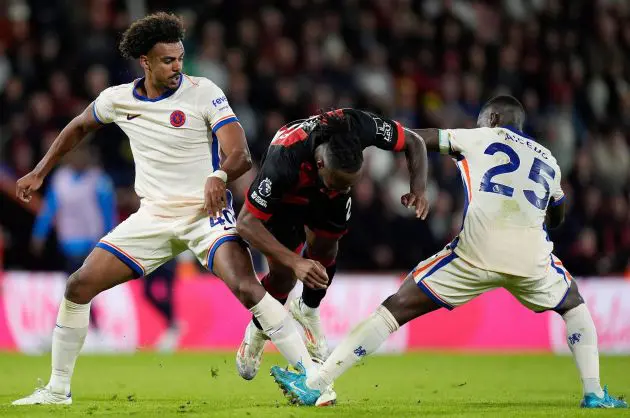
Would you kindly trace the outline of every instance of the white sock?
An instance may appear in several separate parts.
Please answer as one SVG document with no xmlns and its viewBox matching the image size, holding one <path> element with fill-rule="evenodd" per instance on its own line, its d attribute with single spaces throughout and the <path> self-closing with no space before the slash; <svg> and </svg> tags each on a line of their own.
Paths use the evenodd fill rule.
<svg viewBox="0 0 630 418">
<path fill-rule="evenodd" d="M 50 380 L 48 385 L 52 392 L 59 393 L 66 395 L 70 393 L 71 380 L 77 358 L 85 340 L 87 334 L 89 322 L 90 303 L 86 304 L 76 304 L 64 298 L 61 303 L 58 314 L 56 325 L 53 331 L 52 350 L 52 370 Z"/>
<path fill-rule="evenodd" d="M 596 329 L 588 308 L 583 303 L 563 314 L 563 318 L 566 324 L 567 342 L 575 360 L 583 385 L 584 394 L 593 393 L 600 397 L 604 396 L 600 385 L 599 366 L 599 360 Z"/>
<path fill-rule="evenodd" d="M 285 308 L 276 300 L 270 295 L 266 293 L 259 303 L 250 309 L 252 313 L 258 320 L 262 327 L 264 333 L 269 337 L 276 347 L 289 363 L 295 367 L 300 363 L 305 369 L 308 375 L 315 371 L 313 362 L 291 317 Z"/>
<path fill-rule="evenodd" d="M 304 315 L 311 316 L 318 316 L 319 314 L 319 307 L 314 308 L 310 307 L 304 303 L 303 299 L 300 296 L 299 301 L 299 306 L 301 311 Z"/>
<path fill-rule="evenodd" d="M 365 356 L 372 353 L 377 350 L 388 337 L 394 332 L 399 329 L 399 324 L 388 309 L 381 305 L 372 315 L 353 329 L 350 333 L 331 354 L 317 373 L 307 379 L 307 385 L 312 388 L 322 391 L 326 388 L 343 373 Z"/>
</svg>

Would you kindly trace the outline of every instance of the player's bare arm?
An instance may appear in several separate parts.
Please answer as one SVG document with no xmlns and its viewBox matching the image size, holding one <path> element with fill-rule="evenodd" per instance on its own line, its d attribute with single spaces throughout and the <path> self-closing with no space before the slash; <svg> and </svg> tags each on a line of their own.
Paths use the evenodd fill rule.
<svg viewBox="0 0 630 418">
<path fill-rule="evenodd" d="M 318 261 L 303 258 L 292 251 L 277 240 L 267 229 L 260 220 L 253 215 L 248 209 L 246 205 L 244 205 L 238 216 L 237 225 L 237 231 L 241 237 L 248 241 L 251 245 L 259 250 L 268 257 L 292 270 L 295 277 L 306 285 L 312 288 L 326 288 L 329 281 L 325 268 Z"/>
<path fill-rule="evenodd" d="M 434 128 L 424 129 L 409 129 L 405 128 L 406 133 L 410 131 L 419 136 L 423 141 L 427 151 L 434 152 L 439 152 L 439 129 Z"/>
<path fill-rule="evenodd" d="M 221 212 L 226 206 L 227 199 L 226 194 L 226 183 L 238 178 L 249 170 L 252 166 L 251 156 L 243 129 L 239 123 L 229 123 L 216 132 L 222 152 L 226 155 L 221 167 L 226 176 L 226 180 L 216 176 L 208 177 L 205 187 L 204 196 L 205 201 L 204 205 L 204 209 L 213 214 L 221 216 Z"/>
<path fill-rule="evenodd" d="M 30 202 L 32 192 L 37 191 L 41 186 L 44 179 L 61 158 L 75 147 L 87 134 L 100 128 L 102 125 L 97 122 L 93 115 L 93 102 L 80 114 L 73 119 L 61 132 L 55 140 L 48 151 L 42 159 L 32 171 L 17 181 L 16 186 L 16 194 L 19 199 L 25 202 Z"/>
<path fill-rule="evenodd" d="M 427 147 L 422 137 L 413 130 L 404 128 L 405 135 L 404 150 L 410 175 L 410 192 L 401 197 L 401 203 L 407 207 L 415 206 L 416 210 L 416 217 L 424 220 L 428 214 L 429 206 L 425 195 L 427 183 L 428 170 Z"/>
</svg>

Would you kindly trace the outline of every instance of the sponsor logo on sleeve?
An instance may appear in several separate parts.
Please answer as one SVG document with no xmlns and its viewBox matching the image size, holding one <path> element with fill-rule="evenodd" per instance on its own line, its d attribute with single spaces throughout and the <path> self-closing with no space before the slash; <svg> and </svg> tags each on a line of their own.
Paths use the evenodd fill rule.
<svg viewBox="0 0 630 418">
<path fill-rule="evenodd" d="M 376 126 L 376 136 L 380 136 L 384 140 L 391 143 L 393 135 L 394 129 L 392 124 L 376 116 L 372 116 Z"/>
<path fill-rule="evenodd" d="M 226 96 L 222 96 L 213 100 L 212 103 L 214 107 L 218 107 L 223 104 L 227 104 L 227 100 Z"/>
<path fill-rule="evenodd" d="M 261 206 L 265 208 L 267 208 L 268 204 L 266 200 L 260 196 L 256 190 L 255 190 L 251 192 L 250 197 L 252 200 Z"/>
</svg>

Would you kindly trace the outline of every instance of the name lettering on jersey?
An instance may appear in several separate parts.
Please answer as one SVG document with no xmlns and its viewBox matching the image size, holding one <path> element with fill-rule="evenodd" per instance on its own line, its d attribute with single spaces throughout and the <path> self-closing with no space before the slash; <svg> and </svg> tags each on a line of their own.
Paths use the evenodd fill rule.
<svg viewBox="0 0 630 418">
<path fill-rule="evenodd" d="M 220 105 L 224 103 L 227 103 L 227 99 L 226 96 L 223 96 L 219 98 L 213 100 L 212 103 L 214 107 L 218 107 Z"/>
<path fill-rule="evenodd" d="M 505 134 L 507 140 L 524 145 L 538 154 L 545 159 L 549 159 L 547 151 L 541 147 L 538 143 L 519 136 L 515 136 L 507 132 Z"/>
<path fill-rule="evenodd" d="M 250 195 L 250 198 L 257 203 L 263 207 L 266 208 L 268 205 L 267 201 L 264 199 L 254 190 Z"/>
<path fill-rule="evenodd" d="M 264 179 L 263 179 L 259 185 L 258 190 L 261 196 L 265 197 L 265 198 L 270 196 L 271 194 L 272 186 L 272 182 L 268 177 Z"/>
<path fill-rule="evenodd" d="M 382 137 L 386 142 L 391 142 L 393 134 L 393 126 L 389 123 L 384 121 L 380 118 L 376 116 L 372 116 L 376 126 L 376 135 Z"/>
<path fill-rule="evenodd" d="M 170 118 L 170 122 L 172 126 L 176 127 L 180 127 L 185 124 L 186 118 L 185 113 L 180 110 L 176 110 L 171 113 Z"/>
</svg>

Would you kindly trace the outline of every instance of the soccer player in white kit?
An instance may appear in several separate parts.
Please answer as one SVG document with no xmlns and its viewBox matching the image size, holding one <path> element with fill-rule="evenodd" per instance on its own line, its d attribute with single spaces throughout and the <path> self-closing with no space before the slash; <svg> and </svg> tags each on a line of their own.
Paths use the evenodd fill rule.
<svg viewBox="0 0 630 418">
<path fill-rule="evenodd" d="M 477 129 L 439 129 L 406 130 L 406 134 L 416 136 L 418 141 L 424 141 L 428 150 L 451 156 L 457 163 L 464 185 L 465 203 L 463 226 L 457 238 L 434 256 L 420 263 L 408 276 L 397 293 L 389 297 L 370 317 L 355 328 L 329 357 L 315 376 L 293 373 L 274 366 L 272 373 L 276 380 L 295 402 L 310 405 L 319 397 L 320 391 L 366 355 L 372 353 L 399 327 L 413 319 L 442 307 L 450 310 L 489 290 L 502 287 L 509 291 L 526 307 L 537 312 L 552 310 L 560 314 L 566 323 L 567 341 L 582 379 L 584 394 L 581 406 L 588 408 L 627 408 L 627 403 L 608 394 L 607 389 L 600 386 L 598 349 L 595 325 L 573 279 L 560 260 L 552 254 L 553 246 L 545 229 L 560 226 L 564 217 L 564 195 L 562 190 L 560 169 L 551 152 L 521 131 L 525 120 L 525 113 L 519 101 L 510 96 L 498 96 L 486 103 L 479 114 Z"/>
<path fill-rule="evenodd" d="M 184 51 L 182 42 L 184 31 L 181 21 L 174 15 L 157 13 L 134 22 L 123 36 L 120 49 L 125 57 L 138 59 L 146 76 L 131 83 L 108 88 L 60 133 L 45 156 L 31 173 L 18 180 L 16 192 L 19 198 L 27 203 L 57 162 L 89 133 L 108 123 L 116 123 L 129 137 L 136 167 L 135 189 L 141 199 L 141 208 L 103 238 L 88 257 L 82 267 L 69 278 L 53 332 L 51 377 L 49 383 L 25 398 L 15 401 L 13 405 L 54 404 L 72 404 L 70 384 L 75 362 L 87 334 L 91 299 L 101 292 L 126 281 L 148 274 L 186 249 L 190 249 L 202 264 L 222 279 L 242 304 L 254 314 L 278 349 L 293 366 L 312 370 L 314 366 L 300 335 L 283 306 L 267 293 L 255 276 L 249 251 L 236 233 L 231 193 L 226 188 L 226 183 L 237 178 L 250 169 L 251 161 L 245 135 L 223 92 L 208 79 L 182 74 Z M 299 279 L 315 275 L 316 263 L 303 266 Z M 328 401 L 334 400 L 334 392 L 329 391 Z"/>
</svg>

